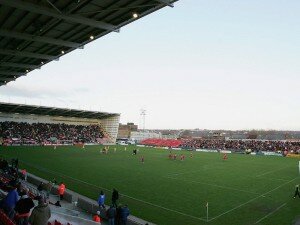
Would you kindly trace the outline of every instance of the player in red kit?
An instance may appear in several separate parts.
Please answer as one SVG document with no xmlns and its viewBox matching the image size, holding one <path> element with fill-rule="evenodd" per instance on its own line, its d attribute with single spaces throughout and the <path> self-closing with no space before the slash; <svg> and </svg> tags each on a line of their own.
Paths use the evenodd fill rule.
<svg viewBox="0 0 300 225">
<path fill-rule="evenodd" d="M 223 158 L 224 161 L 228 159 L 227 155 L 228 154 L 224 153 Z"/>
<path fill-rule="evenodd" d="M 141 157 L 141 162 L 144 163 L 144 156 Z"/>
<path fill-rule="evenodd" d="M 184 157 L 182 153 L 180 156 L 180 160 L 183 161 L 184 159 Z"/>
</svg>

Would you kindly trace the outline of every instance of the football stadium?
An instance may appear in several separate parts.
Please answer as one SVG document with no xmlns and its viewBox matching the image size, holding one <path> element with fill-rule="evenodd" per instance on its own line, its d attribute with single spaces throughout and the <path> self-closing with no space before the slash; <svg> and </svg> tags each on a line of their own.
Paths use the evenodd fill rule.
<svg viewBox="0 0 300 225">
<path fill-rule="evenodd" d="M 109 112 L 98 110 L 50 106 L 45 101 L 41 105 L 0 101 L 0 225 L 91 225 L 95 224 L 124 225 L 248 225 L 252 224 L 269 225 L 281 225 L 300 224 L 299 188 L 300 180 L 300 131 L 225 130 L 207 129 L 145 129 L 146 110 L 141 109 L 142 125 L 139 127 L 133 123 L 122 124 L 122 112 Z M 118 33 L 130 24 L 163 10 L 171 10 L 181 1 L 171 0 L 117 0 L 0 0 L 0 89 L 14 83 L 49 64 L 53 64 L 65 55 L 73 54 L 92 42 L 101 41 L 106 35 L 108 40 L 113 33 Z M 179 110 L 180 105 L 168 107 L 173 111 Z M 190 112 L 186 109 L 186 115 L 180 116 L 187 120 Z M 115 91 L 121 96 L 124 89 L 119 89 Z M 163 120 L 160 114 L 155 120 Z"/>
</svg>

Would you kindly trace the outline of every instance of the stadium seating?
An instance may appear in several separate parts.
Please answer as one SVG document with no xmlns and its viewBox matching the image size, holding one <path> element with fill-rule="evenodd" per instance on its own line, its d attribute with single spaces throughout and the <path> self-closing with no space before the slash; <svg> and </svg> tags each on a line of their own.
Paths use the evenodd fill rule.
<svg viewBox="0 0 300 225">
<path fill-rule="evenodd" d="M 11 220 L 10 220 L 6 214 L 1 210 L 0 211 L 0 224 L 3 225 L 15 225 L 15 223 Z"/>
<path fill-rule="evenodd" d="M 171 147 L 175 148 L 180 146 L 182 143 L 182 141 L 181 140 L 171 139 L 147 139 L 142 141 L 141 140 L 140 144 L 145 145 L 151 146 L 166 147 Z"/>
<path fill-rule="evenodd" d="M 204 139 L 186 139 L 182 141 L 181 148 L 204 149 L 229 150 L 238 151 L 243 150 L 250 149 L 254 151 L 270 151 L 274 152 L 279 151 L 285 151 L 285 150 L 296 153 L 300 153 L 300 142 L 281 141 L 253 140 L 224 140 Z"/>
<path fill-rule="evenodd" d="M 59 221 L 55 220 L 55 221 L 51 223 L 52 222 L 48 222 L 48 225 L 71 225 L 73 224 L 69 223 L 64 224 Z"/>
<path fill-rule="evenodd" d="M 16 122 L 8 122 L 0 122 L 0 137 L 2 137 L 6 145 L 23 144 L 29 145 L 42 144 L 49 144 L 53 143 L 60 144 L 71 144 L 80 142 L 89 143 L 100 143 L 101 139 L 106 136 L 101 126 L 97 125 L 89 125 L 85 126 L 81 125 L 54 124 L 44 123 L 35 123 L 31 124 L 24 122 L 20 123 Z"/>
<path fill-rule="evenodd" d="M 0 225 L 15 225 L 15 222 L 9 219 L 7 215 L 1 210 L 0 211 Z M 5 174 L 0 172 L 0 181 L 4 183 L 2 184 L 8 185 L 11 180 L 11 179 L 7 177 L 10 175 Z M 60 221 L 56 220 L 53 222 L 48 222 L 48 225 L 72 225 L 72 224 L 68 222 L 66 223 L 61 223 Z M 34 199 L 36 196 L 35 192 L 34 194 L 29 188 L 29 196 Z M 5 188 L 1 187 L 2 190 L 7 191 Z"/>
</svg>

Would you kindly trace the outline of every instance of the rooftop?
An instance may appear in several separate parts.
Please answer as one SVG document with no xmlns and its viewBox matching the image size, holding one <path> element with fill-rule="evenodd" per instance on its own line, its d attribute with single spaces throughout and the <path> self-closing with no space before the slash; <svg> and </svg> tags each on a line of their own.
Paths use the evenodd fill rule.
<svg viewBox="0 0 300 225">
<path fill-rule="evenodd" d="M 86 44 L 112 32 L 120 32 L 120 28 L 134 21 L 160 9 L 167 6 L 173 7 L 173 3 L 178 0 L 76 0 L 0 0 L 0 86 L 16 79 L 21 76 L 25 76 L 31 71 L 40 68 L 53 60 L 59 60 L 60 57 L 78 48 L 83 48 Z"/>
<path fill-rule="evenodd" d="M 0 113 L 22 114 L 32 115 L 53 116 L 74 117 L 79 118 L 100 119 L 101 119 L 113 116 L 118 116 L 121 114 L 94 111 L 80 110 L 76 109 L 60 108 L 43 106 L 31 105 L 20 104 L 6 103 L 0 102 Z"/>
</svg>

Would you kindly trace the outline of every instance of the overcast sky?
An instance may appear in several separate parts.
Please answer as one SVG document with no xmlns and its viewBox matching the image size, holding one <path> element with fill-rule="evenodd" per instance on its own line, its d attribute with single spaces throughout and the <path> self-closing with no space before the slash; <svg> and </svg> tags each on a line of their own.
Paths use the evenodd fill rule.
<svg viewBox="0 0 300 225">
<path fill-rule="evenodd" d="M 122 28 L 120 33 L 112 33 L 89 44 L 82 50 L 80 49 L 64 56 L 58 61 L 54 61 L 5 86 L 0 87 L 0 101 L 22 103 L 92 110 L 97 110 L 121 113 L 121 122 L 141 123 L 140 108 L 147 109 L 146 128 L 150 128 L 251 129 L 273 129 L 300 130 L 300 0 L 294 0 L 208 0 L 179 0 L 173 8 L 167 7 L 163 9 Z"/>
</svg>

